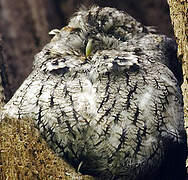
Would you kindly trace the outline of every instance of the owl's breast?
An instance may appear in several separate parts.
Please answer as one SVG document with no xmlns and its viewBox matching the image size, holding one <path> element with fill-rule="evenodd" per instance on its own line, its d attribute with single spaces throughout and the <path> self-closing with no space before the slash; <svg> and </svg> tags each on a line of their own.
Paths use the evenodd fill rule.
<svg viewBox="0 0 188 180">
<path fill-rule="evenodd" d="M 9 102 L 5 105 L 5 113 L 11 115 L 10 108 L 13 116 L 18 118 L 25 117 L 30 117 L 34 119 L 37 126 L 43 136 L 56 153 L 65 158 L 77 168 L 81 162 L 81 171 L 89 174 L 104 175 L 107 177 L 123 173 L 123 176 L 133 180 L 141 171 L 150 169 L 154 171 L 160 164 L 163 158 L 164 153 L 163 148 L 165 139 L 169 139 L 173 141 L 177 139 L 181 139 L 182 125 L 177 119 L 182 118 L 181 96 L 176 87 L 176 81 L 171 73 L 164 65 L 146 62 L 132 53 L 115 51 L 112 54 L 106 50 L 97 52 L 89 62 L 77 61 L 69 56 L 66 58 L 53 61 L 48 61 L 42 65 L 40 69 L 36 68 L 25 81 Z"/>
</svg>

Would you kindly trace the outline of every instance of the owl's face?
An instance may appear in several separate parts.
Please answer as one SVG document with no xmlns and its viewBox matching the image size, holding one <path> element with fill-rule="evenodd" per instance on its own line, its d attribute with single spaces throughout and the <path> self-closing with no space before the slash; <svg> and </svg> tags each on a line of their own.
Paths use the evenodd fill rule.
<svg viewBox="0 0 188 180">
<path fill-rule="evenodd" d="M 62 50 L 64 49 L 76 52 L 78 52 L 74 54 L 85 55 L 85 50 L 89 41 L 92 40 L 92 51 L 90 55 L 94 55 L 97 50 L 103 50 L 120 49 L 120 44 L 131 39 L 135 38 L 137 35 L 142 36 L 147 29 L 143 26 L 133 18 L 127 14 L 117 10 L 113 8 L 108 8 L 92 7 L 89 11 L 83 10 L 79 11 L 76 16 L 72 18 L 67 26 L 62 29 L 58 35 L 59 38 L 54 39 L 62 41 Z"/>
<path fill-rule="evenodd" d="M 113 8 L 106 7 L 102 8 L 94 6 L 90 10 L 86 10 L 82 9 L 71 19 L 68 25 L 60 30 L 52 40 L 52 42 L 47 45 L 45 49 L 49 49 L 51 53 L 65 55 L 75 56 L 76 60 L 81 58 L 84 62 L 85 59 L 92 59 L 92 57 L 101 51 L 106 50 L 110 51 L 113 50 L 119 51 L 128 52 L 136 56 L 143 57 L 139 59 L 148 63 L 153 62 L 159 62 L 168 66 L 173 72 L 181 84 L 182 80 L 182 75 L 181 66 L 176 60 L 176 47 L 174 42 L 170 39 L 165 36 L 161 35 L 153 34 L 153 29 L 144 26 L 129 15 L 127 13 L 119 11 Z M 170 51 L 166 51 L 165 49 L 170 49 Z"/>
</svg>

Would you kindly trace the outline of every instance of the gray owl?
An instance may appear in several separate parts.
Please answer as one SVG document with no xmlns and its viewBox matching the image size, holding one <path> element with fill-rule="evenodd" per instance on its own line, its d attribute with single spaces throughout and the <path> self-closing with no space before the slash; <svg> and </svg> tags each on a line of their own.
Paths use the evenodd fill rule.
<svg viewBox="0 0 188 180">
<path fill-rule="evenodd" d="M 70 20 L 68 25 L 60 30 L 55 30 L 51 33 L 55 34 L 50 43 L 45 46 L 41 52 L 36 55 L 32 72 L 5 107 L 4 113 L 17 118 L 29 117 L 35 120 L 35 124 L 52 149 L 63 158 L 84 174 L 91 174 L 99 179 L 128 180 L 183 180 L 185 176 L 186 142 L 186 137 L 184 127 L 182 94 L 179 86 L 181 82 L 181 68 L 176 58 L 176 47 L 175 42 L 164 35 L 157 35 L 152 28 L 144 26 L 126 13 L 112 8 L 101 8 L 95 6 L 88 10 L 82 9 Z"/>
</svg>

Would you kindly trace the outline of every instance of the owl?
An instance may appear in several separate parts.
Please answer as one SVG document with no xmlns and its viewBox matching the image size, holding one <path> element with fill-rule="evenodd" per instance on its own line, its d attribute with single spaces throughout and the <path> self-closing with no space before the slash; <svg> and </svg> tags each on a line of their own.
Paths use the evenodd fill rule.
<svg viewBox="0 0 188 180">
<path fill-rule="evenodd" d="M 84 8 L 77 12 L 68 25 L 60 30 L 55 30 L 50 33 L 55 35 L 50 42 L 35 57 L 31 73 L 4 108 L 4 114 L 20 119 L 26 117 L 34 119 L 36 126 L 51 148 L 61 157 L 71 164 L 79 171 L 84 174 L 88 174 L 103 180 L 183 180 L 185 176 L 186 142 L 186 135 L 184 127 L 183 101 L 180 87 L 182 79 L 181 66 L 176 58 L 176 45 L 174 41 L 164 35 L 158 35 L 153 28 L 144 26 L 125 12 L 119 11 L 113 8 L 93 6 L 88 10 Z"/>
</svg>

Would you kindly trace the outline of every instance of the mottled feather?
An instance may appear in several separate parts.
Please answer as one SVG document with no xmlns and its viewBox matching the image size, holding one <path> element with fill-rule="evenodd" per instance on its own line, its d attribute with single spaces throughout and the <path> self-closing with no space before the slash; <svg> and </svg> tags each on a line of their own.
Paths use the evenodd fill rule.
<svg viewBox="0 0 188 180">
<path fill-rule="evenodd" d="M 186 142 L 183 115 L 183 102 L 180 88 L 181 80 L 181 67 L 176 58 L 176 48 L 175 42 L 164 35 L 153 34 L 153 29 L 144 26 L 126 13 L 112 8 L 93 7 L 88 10 L 81 10 L 71 19 L 69 24 L 59 31 L 55 31 L 55 37 L 35 57 L 33 71 L 17 91 L 10 101 L 6 104 L 4 112 L 16 118 L 31 117 L 35 120 L 38 129 L 54 151 L 84 173 L 99 177 L 103 179 L 150 180 L 176 180 L 183 179 L 185 174 Z"/>
</svg>

